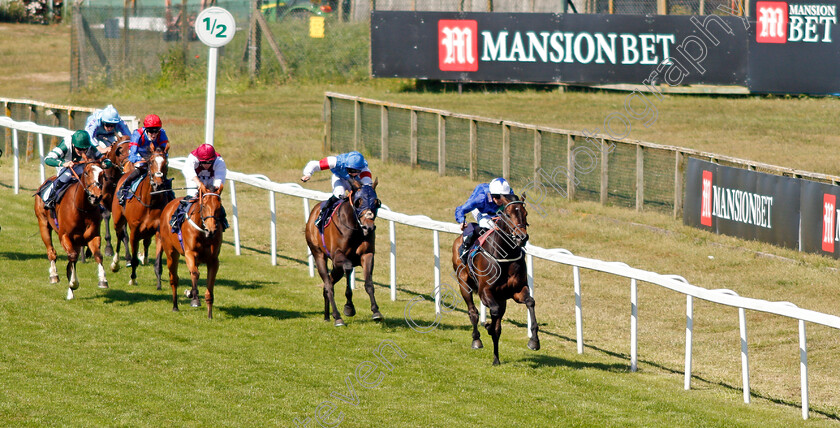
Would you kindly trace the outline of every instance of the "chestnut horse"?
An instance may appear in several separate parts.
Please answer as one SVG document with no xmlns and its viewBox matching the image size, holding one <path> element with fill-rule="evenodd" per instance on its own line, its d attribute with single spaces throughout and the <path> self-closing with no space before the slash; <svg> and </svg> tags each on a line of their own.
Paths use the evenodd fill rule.
<svg viewBox="0 0 840 428">
<path fill-rule="evenodd" d="M 459 250 L 463 237 L 459 236 L 455 239 L 452 249 L 452 263 L 458 279 L 461 293 L 468 307 L 469 317 L 473 327 L 473 348 L 478 349 L 483 347 L 477 326 L 479 315 L 473 301 L 473 293 L 477 292 L 482 303 L 489 308 L 491 319 L 485 326 L 492 338 L 494 346 L 494 365 L 500 364 L 498 353 L 498 343 L 501 332 L 501 324 L 506 308 L 506 301 L 512 298 L 515 302 L 526 305 L 532 321 L 531 330 L 532 337 L 528 343 L 528 348 L 537 351 L 540 347 L 535 311 L 535 301 L 531 296 L 528 284 L 524 251 L 524 246 L 528 239 L 527 228 L 527 215 L 524 199 L 520 200 L 516 195 L 503 195 L 500 216 L 494 217 L 495 227 L 480 238 L 478 247 L 470 251 L 466 266 L 459 256 Z"/>
<path fill-rule="evenodd" d="M 148 161 L 148 173 L 139 183 L 133 196 L 125 202 L 125 209 L 120 205 L 117 197 L 113 198 L 111 211 L 114 217 L 114 226 L 117 237 L 117 253 L 127 233 L 126 226 L 130 229 L 130 251 L 126 244 L 126 261 L 130 263 L 132 272 L 129 285 L 136 285 L 136 270 L 139 263 L 138 256 L 139 245 L 141 238 L 144 243 L 145 255 L 149 254 L 148 250 L 151 240 L 155 235 L 159 227 L 162 210 L 170 200 L 170 192 L 164 191 L 171 188 L 170 182 L 167 178 L 168 162 L 166 155 L 161 151 L 155 151 Z M 114 253 L 111 270 L 115 272 L 119 270 L 119 255 Z M 118 182 L 117 188 L 123 186 L 127 175 Z M 160 270 L 160 265 L 155 267 Z M 157 286 L 161 290 L 159 282 Z"/>
<path fill-rule="evenodd" d="M 347 286 L 345 294 L 347 301 L 343 311 L 345 316 L 355 316 L 355 308 L 352 301 L 352 292 L 349 279 L 354 266 L 364 266 L 365 289 L 371 300 L 372 320 L 379 321 L 382 317 L 375 299 L 372 273 L 374 265 L 375 239 L 375 227 L 374 222 L 381 203 L 375 192 L 378 180 L 371 186 L 362 186 L 357 180 L 350 180 L 351 185 L 350 204 L 344 199 L 332 214 L 332 221 L 326 226 L 322 236 L 315 224 L 321 209 L 321 204 L 317 204 L 312 210 L 305 229 L 305 236 L 319 273 L 323 281 L 324 311 L 324 321 L 330 321 L 330 307 L 337 327 L 345 325 L 337 310 L 334 295 L 334 285 L 346 274 Z M 332 271 L 327 270 L 327 259 L 331 259 L 333 263 Z"/>
<path fill-rule="evenodd" d="M 208 318 L 212 318 L 213 290 L 216 276 L 219 266 L 219 256 L 222 242 L 224 215 L 220 194 L 216 193 L 205 193 L 200 191 L 198 199 L 189 209 L 187 218 L 181 226 L 181 234 L 172 233 L 169 221 L 182 199 L 176 199 L 168 203 L 161 214 L 161 225 L 157 234 L 155 271 L 160 289 L 161 275 L 160 263 L 162 253 L 165 251 L 173 299 L 173 311 L 178 311 L 177 288 L 179 279 L 177 273 L 179 256 L 184 255 L 193 285 L 187 296 L 191 298 L 191 306 L 200 307 L 197 286 L 199 275 L 198 266 L 202 263 L 207 264 L 207 283 L 205 297 L 208 309 Z"/>
<path fill-rule="evenodd" d="M 68 263 L 66 271 L 69 284 L 67 299 L 73 299 L 75 291 L 79 286 L 76 270 L 76 264 L 83 246 L 87 246 L 91 251 L 98 266 L 99 288 L 109 288 L 102 262 L 100 251 L 100 225 L 102 218 L 100 204 L 103 197 L 103 169 L 99 162 L 87 161 L 83 172 L 76 182 L 70 184 L 60 202 L 55 205 L 56 220 L 52 218 L 50 210 L 45 210 L 40 194 L 35 195 L 34 211 L 39 224 L 41 236 L 47 251 L 47 256 L 50 262 L 50 283 L 58 283 L 59 279 L 56 266 L 57 255 L 52 243 L 52 231 L 55 230 L 61 243 L 68 255 Z"/>
<path fill-rule="evenodd" d="M 113 167 L 104 170 L 104 181 L 102 205 L 104 209 L 103 216 L 105 229 L 105 233 L 103 237 L 105 241 L 104 255 L 107 257 L 114 255 L 111 239 L 110 225 L 112 201 L 115 195 L 117 183 L 123 175 L 123 171 L 122 167 L 129 154 L 129 147 L 128 136 L 124 136 L 111 145 L 108 152 L 104 156 L 112 162 Z"/>
</svg>

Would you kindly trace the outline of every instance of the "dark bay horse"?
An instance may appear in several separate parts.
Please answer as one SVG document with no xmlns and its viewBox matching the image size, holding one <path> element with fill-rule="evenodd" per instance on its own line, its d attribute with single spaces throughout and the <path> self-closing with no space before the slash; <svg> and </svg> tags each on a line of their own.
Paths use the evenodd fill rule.
<svg viewBox="0 0 840 428">
<path fill-rule="evenodd" d="M 123 166 L 129 154 L 129 147 L 128 136 L 124 136 L 110 146 L 109 150 L 104 156 L 112 162 L 113 167 L 104 170 L 104 181 L 102 205 L 104 209 L 103 216 L 105 229 L 105 233 L 103 237 L 105 241 L 104 255 L 107 257 L 114 255 L 111 239 L 110 225 L 112 201 L 114 197 L 118 182 L 123 175 Z"/>
<path fill-rule="evenodd" d="M 355 180 L 351 180 L 352 191 L 349 199 L 352 203 L 343 200 L 332 215 L 332 219 L 321 235 L 315 223 L 321 209 L 320 204 L 316 205 L 311 212 L 305 230 L 305 237 L 323 282 L 324 310 L 324 320 L 329 321 L 331 307 L 336 326 L 343 326 L 344 322 L 338 313 L 334 297 L 334 286 L 343 276 L 347 275 L 347 285 L 345 294 L 347 302 L 344 308 L 344 316 L 355 316 L 355 308 L 352 301 L 352 292 L 349 279 L 354 266 L 364 266 L 365 289 L 371 300 L 372 320 L 379 321 L 382 317 L 375 299 L 372 272 L 374 267 L 375 237 L 375 227 L 374 222 L 381 203 L 375 192 L 378 180 L 371 186 L 363 186 Z M 328 272 L 327 259 L 332 259 L 333 269 Z"/>
<path fill-rule="evenodd" d="M 526 264 L 523 248 L 528 239 L 527 228 L 527 215 L 524 199 L 520 200 L 516 195 L 503 195 L 499 216 L 494 218 L 495 227 L 482 238 L 477 249 L 470 251 L 466 266 L 459 256 L 459 250 L 463 237 L 459 236 L 455 239 L 452 249 L 452 263 L 458 279 L 461 293 L 468 307 L 469 317 L 473 327 L 473 348 L 478 349 L 483 347 L 477 325 L 480 316 L 474 304 L 472 295 L 475 291 L 484 305 L 489 308 L 491 319 L 485 326 L 493 341 L 494 347 L 494 365 L 500 364 L 498 353 L 498 343 L 501 332 L 501 322 L 506 310 L 506 301 L 512 298 L 515 302 L 526 305 L 532 321 L 531 331 L 532 337 L 528 343 L 528 348 L 537 351 L 540 347 L 535 311 L 535 302 L 530 293 L 527 279 Z"/>
<path fill-rule="evenodd" d="M 208 309 L 208 318 L 212 318 L 213 290 L 216 276 L 219 266 L 219 258 L 222 242 L 224 215 L 220 194 L 216 193 L 205 193 L 200 191 L 198 199 L 189 209 L 187 218 L 181 226 L 181 236 L 171 231 L 169 220 L 177 208 L 181 199 L 176 199 L 168 203 L 161 213 L 161 225 L 157 233 L 155 270 L 159 289 L 161 278 L 161 255 L 165 251 L 173 299 L 173 311 L 178 311 L 177 291 L 178 279 L 177 273 L 179 256 L 184 255 L 191 278 L 192 286 L 188 293 L 193 307 L 200 306 L 197 287 L 199 276 L 198 266 L 203 263 L 207 266 L 207 284 L 205 298 Z"/>
<path fill-rule="evenodd" d="M 138 256 L 139 245 L 141 238 L 144 244 L 145 254 L 149 254 L 148 250 L 151 240 L 156 234 L 158 230 L 163 209 L 170 200 L 170 193 L 164 191 L 172 187 L 167 177 L 168 169 L 168 159 L 163 151 L 155 151 L 148 161 L 148 173 L 139 183 L 133 197 L 127 199 L 124 208 L 119 204 L 118 198 L 113 198 L 111 210 L 113 214 L 114 226 L 117 237 L 117 251 L 111 265 L 111 271 L 119 271 L 119 248 L 127 233 L 126 227 L 130 228 L 130 251 L 126 244 L 126 262 L 130 261 L 132 273 L 129 285 L 136 285 L 136 270 L 139 263 Z M 117 188 L 123 185 L 127 175 L 119 181 Z M 161 289 L 160 281 L 156 288 Z M 160 265 L 155 267 L 160 270 Z"/>
<path fill-rule="evenodd" d="M 52 243 L 52 231 L 55 230 L 62 245 L 68 255 L 68 263 L 66 271 L 69 284 L 67 299 L 73 299 L 74 295 L 73 291 L 77 289 L 79 284 L 76 272 L 76 263 L 84 245 L 90 249 L 98 266 L 99 288 L 109 288 L 102 262 L 102 256 L 100 252 L 100 224 L 102 219 L 100 205 L 103 195 L 103 167 L 97 162 L 86 162 L 83 172 L 76 182 L 70 184 L 61 200 L 55 207 L 56 220 L 45 208 L 40 194 L 35 194 L 34 210 L 39 226 L 42 239 L 46 247 L 48 259 L 50 260 L 50 283 L 58 283 L 59 279 L 56 266 L 57 255 Z"/>
</svg>

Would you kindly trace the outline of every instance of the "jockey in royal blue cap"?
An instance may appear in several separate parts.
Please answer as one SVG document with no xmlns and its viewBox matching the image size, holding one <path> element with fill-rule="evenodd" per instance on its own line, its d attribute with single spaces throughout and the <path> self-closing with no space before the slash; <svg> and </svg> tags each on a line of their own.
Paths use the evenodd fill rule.
<svg viewBox="0 0 840 428">
<path fill-rule="evenodd" d="M 350 152 L 341 154 L 334 156 L 329 156 L 319 160 L 310 161 L 303 170 L 302 182 L 307 182 L 315 171 L 319 171 L 329 169 L 332 173 L 331 181 L 333 189 L 332 195 L 322 206 L 321 214 L 315 224 L 320 224 L 326 211 L 326 208 L 345 196 L 345 192 L 351 189 L 349 179 L 360 180 L 363 185 L 372 185 L 372 175 L 367 163 L 362 154 L 357 151 Z"/>
<path fill-rule="evenodd" d="M 470 248 L 476 237 L 480 235 L 483 230 L 491 229 L 493 225 L 492 217 L 497 213 L 501 206 L 501 195 L 511 195 L 514 193 L 509 184 L 504 178 L 496 178 L 488 183 L 484 183 L 477 185 L 468 200 L 462 205 L 455 209 L 455 218 L 457 222 L 461 224 L 461 229 L 463 232 L 463 242 L 459 254 L 463 259 L 463 256 Z M 465 214 L 471 212 L 478 223 L 478 229 L 475 223 L 466 223 Z"/>
</svg>

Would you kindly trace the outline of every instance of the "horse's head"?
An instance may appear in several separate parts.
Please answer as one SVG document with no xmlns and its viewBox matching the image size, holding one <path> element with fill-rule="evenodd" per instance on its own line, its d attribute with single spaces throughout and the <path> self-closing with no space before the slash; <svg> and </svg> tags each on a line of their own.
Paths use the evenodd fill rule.
<svg viewBox="0 0 840 428">
<path fill-rule="evenodd" d="M 499 199 L 500 204 L 499 215 L 499 219 L 495 222 L 498 229 L 506 235 L 512 242 L 515 247 L 521 247 L 526 243 L 529 237 L 527 231 L 527 211 L 525 207 L 525 196 L 521 199 L 515 195 L 502 195 Z"/>
<path fill-rule="evenodd" d="M 85 165 L 83 173 L 80 179 L 85 191 L 87 199 L 90 204 L 95 206 L 99 205 L 103 197 L 104 177 L 104 170 L 98 162 L 89 162 Z"/>
<path fill-rule="evenodd" d="M 205 237 L 209 237 L 215 234 L 221 230 L 223 222 L 224 213 L 220 195 L 218 193 L 202 192 L 199 195 L 199 213 L 201 221 L 201 226 L 204 233 Z"/>
<path fill-rule="evenodd" d="M 152 191 L 157 191 L 165 188 L 168 183 L 167 179 L 168 165 L 168 159 L 161 151 L 155 151 L 151 156 L 149 160 L 149 168 L 148 170 Z"/>
<path fill-rule="evenodd" d="M 374 223 L 379 209 L 381 205 L 381 201 L 377 197 L 375 189 L 378 184 L 378 179 L 371 185 L 363 185 L 355 180 L 351 180 L 352 191 L 351 196 L 352 203 L 363 232 L 363 236 L 368 236 L 369 233 L 373 232 L 376 228 Z"/>
</svg>

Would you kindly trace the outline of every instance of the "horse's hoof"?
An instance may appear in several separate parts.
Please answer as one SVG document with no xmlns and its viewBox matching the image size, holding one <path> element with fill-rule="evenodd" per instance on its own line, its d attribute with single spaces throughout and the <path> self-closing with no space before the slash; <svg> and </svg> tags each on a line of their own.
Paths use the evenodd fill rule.
<svg viewBox="0 0 840 428">
<path fill-rule="evenodd" d="M 129 260 L 130 261 L 126 261 L 126 266 L 127 268 L 132 266 L 132 262 Z"/>
<path fill-rule="evenodd" d="M 161 286 L 159 283 L 156 288 L 158 290 L 162 290 Z"/>
<path fill-rule="evenodd" d="M 345 316 L 349 316 L 351 317 L 355 315 L 356 313 L 354 306 L 350 305 L 345 305 L 343 312 Z"/>
<path fill-rule="evenodd" d="M 383 320 L 383 317 L 381 313 L 380 312 L 376 312 L 372 314 L 372 320 L 375 321 L 379 321 Z"/>
<path fill-rule="evenodd" d="M 540 349 L 540 344 L 539 340 L 531 339 L 528 343 L 527 345 L 529 349 L 536 351 Z"/>
<path fill-rule="evenodd" d="M 69 288 L 68 289 L 68 290 L 66 298 L 68 300 L 72 300 L 74 297 L 73 289 Z"/>
<path fill-rule="evenodd" d="M 345 325 L 342 319 L 336 319 L 335 322 L 335 326 L 338 327 L 345 326 Z"/>
<path fill-rule="evenodd" d="M 69 289 L 71 290 L 75 290 L 79 288 L 79 283 L 77 282 L 69 284 Z"/>
<path fill-rule="evenodd" d="M 50 276 L 50 284 L 56 284 L 60 282 L 60 280 L 58 276 Z"/>
<path fill-rule="evenodd" d="M 494 360 L 492 365 L 494 366 L 496 366 L 500 365 L 500 362 L 498 358 L 497 358 L 495 359 Z"/>
<path fill-rule="evenodd" d="M 193 298 L 191 301 L 191 307 L 200 307 L 200 302 L 198 298 Z"/>
<path fill-rule="evenodd" d="M 479 339 L 477 339 L 472 342 L 472 349 L 481 349 L 483 348 L 483 344 L 481 340 Z"/>
<path fill-rule="evenodd" d="M 107 257 L 111 257 L 115 254 L 113 254 L 113 250 L 111 246 L 106 246 L 105 250 L 104 251 L 104 256 Z"/>
<path fill-rule="evenodd" d="M 111 271 L 114 273 L 118 272 L 120 269 L 120 265 L 117 263 L 112 263 L 110 266 Z"/>
<path fill-rule="evenodd" d="M 177 307 L 173 307 L 172 310 L 174 312 L 179 312 L 179 308 Z"/>
<path fill-rule="evenodd" d="M 131 280 L 130 278 L 129 285 L 132 286 L 137 286 L 137 282 L 133 277 Z"/>
<path fill-rule="evenodd" d="M 98 288 L 104 289 L 108 289 L 109 287 L 109 285 L 107 281 L 100 281 L 98 285 Z"/>
</svg>

